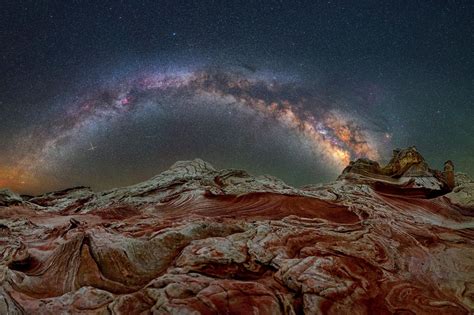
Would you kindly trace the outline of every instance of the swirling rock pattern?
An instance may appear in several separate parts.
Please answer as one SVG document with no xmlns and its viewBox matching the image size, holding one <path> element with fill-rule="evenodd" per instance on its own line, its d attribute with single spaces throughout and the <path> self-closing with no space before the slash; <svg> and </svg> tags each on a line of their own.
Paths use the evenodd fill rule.
<svg viewBox="0 0 474 315">
<path fill-rule="evenodd" d="M 447 195 L 429 199 L 413 193 L 409 197 L 375 189 L 373 185 L 343 178 L 329 185 L 297 189 L 269 176 L 254 177 L 239 170 L 216 170 L 204 161 L 177 162 L 171 169 L 141 184 L 100 193 L 81 187 L 34 197 L 21 196 L 3 190 L 0 207 L 0 314 L 149 314 L 469 314 L 474 312 L 474 213 L 472 207 L 473 183 L 464 176 L 461 185 Z"/>
</svg>

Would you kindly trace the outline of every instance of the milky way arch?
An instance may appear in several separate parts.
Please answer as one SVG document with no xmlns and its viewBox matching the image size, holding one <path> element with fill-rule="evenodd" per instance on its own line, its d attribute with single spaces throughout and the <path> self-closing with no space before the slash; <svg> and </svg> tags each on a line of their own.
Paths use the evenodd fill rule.
<svg viewBox="0 0 474 315">
<path fill-rule="evenodd" d="M 149 106 L 158 106 L 159 102 L 149 102 L 164 97 L 214 99 L 207 106 L 232 106 L 239 109 L 250 110 L 263 117 L 280 125 L 297 134 L 305 145 L 309 147 L 316 157 L 321 158 L 334 168 L 341 169 L 353 158 L 364 156 L 376 160 L 379 156 L 379 135 L 361 123 L 361 119 L 330 106 L 325 105 L 307 91 L 291 83 L 280 82 L 274 78 L 235 71 L 205 68 L 199 70 L 161 73 L 153 72 L 139 75 L 98 91 L 94 94 L 70 106 L 50 128 L 39 128 L 22 139 L 22 144 L 30 146 L 27 153 L 7 168 L 0 168 L 0 186 L 15 186 L 35 181 L 35 172 L 48 163 L 59 147 L 68 146 L 75 137 L 89 127 L 109 121 L 133 111 Z"/>
</svg>

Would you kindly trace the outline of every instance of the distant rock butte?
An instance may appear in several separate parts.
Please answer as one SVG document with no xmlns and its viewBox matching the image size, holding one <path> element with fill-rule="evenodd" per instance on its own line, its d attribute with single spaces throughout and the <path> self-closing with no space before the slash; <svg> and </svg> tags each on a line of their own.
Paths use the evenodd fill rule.
<svg viewBox="0 0 474 315">
<path fill-rule="evenodd" d="M 339 178 L 361 182 L 368 184 L 377 191 L 422 197 L 433 197 L 445 194 L 451 191 L 454 187 L 454 166 L 452 161 L 446 161 L 443 172 L 436 170 L 430 168 L 420 153 L 413 146 L 405 149 L 394 149 L 392 158 L 386 166 L 381 167 L 378 162 L 363 158 L 350 163 L 343 172 Z"/>
<path fill-rule="evenodd" d="M 465 174 L 454 174 L 452 162 L 446 164 L 444 172 L 432 170 L 414 147 L 395 151 L 392 159 L 385 168 L 373 161 L 362 159 L 352 162 L 335 182 L 323 185 L 294 188 L 271 176 L 253 176 L 241 170 L 217 170 L 202 160 L 178 162 L 165 172 L 137 185 L 97 193 L 84 186 L 37 196 L 19 196 L 7 190 L 0 190 L 0 314 L 275 314 L 472 314 L 474 310 L 474 182 Z"/>
</svg>

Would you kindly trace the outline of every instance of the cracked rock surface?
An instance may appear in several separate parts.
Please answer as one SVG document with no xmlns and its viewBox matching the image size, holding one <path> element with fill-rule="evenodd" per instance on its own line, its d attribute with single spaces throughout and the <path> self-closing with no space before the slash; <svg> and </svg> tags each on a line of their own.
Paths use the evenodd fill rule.
<svg viewBox="0 0 474 315">
<path fill-rule="evenodd" d="M 217 170 L 202 160 L 177 162 L 171 169 L 143 183 L 99 193 L 80 187 L 33 197 L 19 196 L 5 190 L 0 192 L 0 314 L 343 314 L 472 314 L 474 310 L 474 184 L 467 176 L 460 177 L 458 186 L 449 194 L 428 199 L 415 194 L 408 196 L 373 188 L 372 183 L 342 178 L 330 184 L 296 189 L 271 176 L 254 177 L 240 170 Z"/>
</svg>

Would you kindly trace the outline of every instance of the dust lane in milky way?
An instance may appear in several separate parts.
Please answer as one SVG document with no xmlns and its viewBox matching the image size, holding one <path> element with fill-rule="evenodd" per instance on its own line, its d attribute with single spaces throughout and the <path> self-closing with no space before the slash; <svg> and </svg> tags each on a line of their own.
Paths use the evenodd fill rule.
<svg viewBox="0 0 474 315">
<path fill-rule="evenodd" d="M 74 138 L 97 125 L 111 123 L 114 119 L 135 111 L 144 111 L 154 106 L 159 106 L 161 98 L 176 99 L 186 99 L 209 106 L 227 106 L 241 110 L 250 110 L 264 119 L 278 124 L 297 135 L 315 157 L 320 158 L 337 170 L 342 169 L 351 159 L 364 156 L 373 159 L 379 158 L 379 146 L 391 136 L 387 133 L 374 131 L 361 118 L 322 103 L 302 87 L 264 75 L 211 68 L 204 68 L 196 70 L 169 72 L 150 72 L 127 78 L 111 87 L 97 91 L 92 97 L 88 97 L 70 106 L 51 127 L 38 127 L 31 133 L 23 136 L 20 140 L 23 149 L 19 152 L 26 152 L 23 156 L 19 156 L 14 164 L 0 169 L 1 186 L 18 187 L 39 185 L 39 174 L 41 170 L 65 156 L 58 156 L 58 147 L 74 147 Z M 70 149 L 67 154 L 73 154 L 74 150 Z"/>
</svg>

